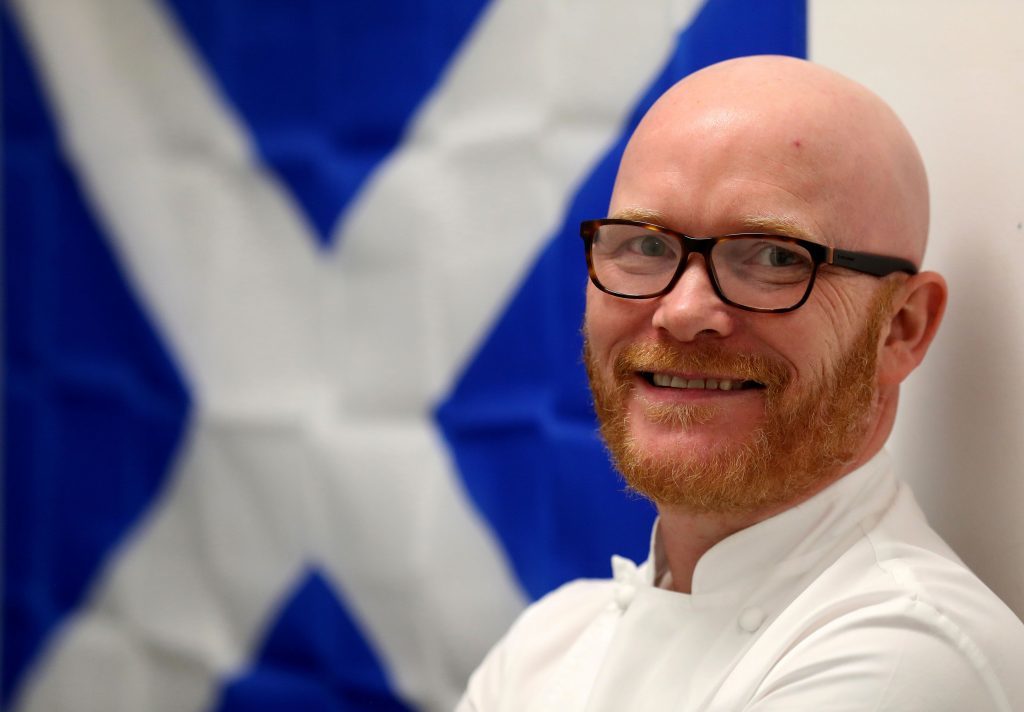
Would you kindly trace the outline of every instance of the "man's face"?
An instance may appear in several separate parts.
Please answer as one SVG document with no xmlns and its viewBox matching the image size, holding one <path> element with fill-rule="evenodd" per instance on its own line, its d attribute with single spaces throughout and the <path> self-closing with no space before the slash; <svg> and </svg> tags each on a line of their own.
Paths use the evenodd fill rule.
<svg viewBox="0 0 1024 712">
<path fill-rule="evenodd" d="M 589 287 L 586 321 L 587 365 L 604 436 L 629 485 L 660 503 L 683 505 L 697 511 L 753 512 L 796 501 L 839 474 L 844 465 L 856 457 L 874 423 L 875 365 L 880 334 L 889 306 L 889 290 L 871 277 L 824 268 L 806 305 L 787 314 L 757 314 L 723 304 L 712 291 L 701 257 L 691 256 L 686 271 L 672 293 L 652 300 L 623 300 Z M 774 136 L 750 143 L 746 126 L 728 126 L 729 116 L 709 126 L 696 126 L 691 132 L 648 130 L 633 140 L 623 162 L 612 199 L 611 215 L 646 219 L 698 237 L 754 230 L 790 233 L 834 245 L 845 219 L 816 173 L 828 171 L 800 153 L 800 143 Z M 700 151 L 679 150 L 679 146 L 700 146 Z"/>
</svg>

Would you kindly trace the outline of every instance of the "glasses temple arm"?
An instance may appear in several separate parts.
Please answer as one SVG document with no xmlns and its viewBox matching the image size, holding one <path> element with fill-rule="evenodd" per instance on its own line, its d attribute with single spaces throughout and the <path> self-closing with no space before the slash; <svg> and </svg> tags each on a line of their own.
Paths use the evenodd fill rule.
<svg viewBox="0 0 1024 712">
<path fill-rule="evenodd" d="M 905 259 L 874 254 L 843 250 L 829 247 L 826 263 L 837 266 L 876 276 L 885 276 L 898 271 L 914 274 L 918 272 L 916 265 Z"/>
</svg>

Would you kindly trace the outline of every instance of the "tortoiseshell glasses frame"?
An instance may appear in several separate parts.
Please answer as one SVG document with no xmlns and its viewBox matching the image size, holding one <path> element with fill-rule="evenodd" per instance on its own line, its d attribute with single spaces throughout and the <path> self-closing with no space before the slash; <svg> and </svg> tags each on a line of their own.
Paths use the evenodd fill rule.
<svg viewBox="0 0 1024 712">
<path fill-rule="evenodd" d="M 580 233 L 584 242 L 590 279 L 597 288 L 611 295 L 627 299 L 650 299 L 670 293 L 684 272 L 690 254 L 702 254 L 711 285 L 719 298 L 727 304 L 746 310 L 765 313 L 782 313 L 795 310 L 804 304 L 811 293 L 820 265 L 829 265 L 879 277 L 898 272 L 916 274 L 919 269 L 911 262 L 901 258 L 835 248 L 792 236 L 761 233 L 743 233 L 706 237 L 693 237 L 655 224 L 621 219 L 602 219 L 581 222 Z"/>
</svg>

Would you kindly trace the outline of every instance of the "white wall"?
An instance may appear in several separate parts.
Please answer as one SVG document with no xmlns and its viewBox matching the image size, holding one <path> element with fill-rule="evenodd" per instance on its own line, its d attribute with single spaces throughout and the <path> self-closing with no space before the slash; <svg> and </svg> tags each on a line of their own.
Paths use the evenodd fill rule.
<svg viewBox="0 0 1024 712">
<path fill-rule="evenodd" d="M 911 483 L 931 522 L 976 572 L 1019 614 L 1024 614 L 1024 435 L 1024 199 L 1024 2 L 1018 0 L 810 0 L 810 58 L 866 84 L 894 107 L 918 142 L 930 176 L 932 195 L 932 236 L 925 266 L 942 273 L 950 284 L 950 301 L 945 321 L 925 363 L 904 386 L 897 425 L 889 444 L 902 476 Z"/>
</svg>

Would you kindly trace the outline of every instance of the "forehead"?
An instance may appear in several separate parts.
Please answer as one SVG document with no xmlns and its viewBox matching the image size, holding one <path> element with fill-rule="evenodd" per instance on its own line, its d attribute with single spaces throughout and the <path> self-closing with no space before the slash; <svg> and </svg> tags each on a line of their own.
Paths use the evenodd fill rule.
<svg viewBox="0 0 1024 712">
<path fill-rule="evenodd" d="M 667 226 L 687 233 L 706 234 L 745 231 L 798 231 L 796 236 L 821 239 L 821 221 L 833 210 L 834 178 L 828 156 L 831 152 L 828 139 L 806 118 L 780 122 L 774 112 L 759 108 L 684 106 L 652 110 L 634 134 L 623 157 L 613 193 L 612 210 L 617 212 L 629 209 L 647 210 L 673 222 Z"/>
<path fill-rule="evenodd" d="M 919 261 L 927 228 L 927 187 L 917 164 L 908 171 L 895 156 L 913 148 L 897 141 L 892 131 L 877 129 L 877 107 L 861 96 L 834 96 L 821 88 L 805 96 L 792 92 L 774 99 L 703 85 L 695 91 L 670 92 L 646 115 L 626 148 L 613 192 L 611 214 L 656 223 L 697 237 L 747 231 L 789 235 L 837 247 L 895 254 Z"/>
</svg>

